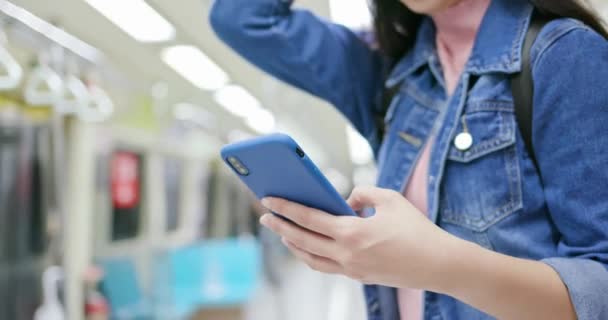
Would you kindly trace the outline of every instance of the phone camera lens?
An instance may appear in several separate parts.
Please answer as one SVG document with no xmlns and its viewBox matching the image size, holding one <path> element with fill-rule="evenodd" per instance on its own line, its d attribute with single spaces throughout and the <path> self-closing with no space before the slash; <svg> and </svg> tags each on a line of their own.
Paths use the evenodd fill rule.
<svg viewBox="0 0 608 320">
<path fill-rule="evenodd" d="M 305 156 L 305 154 L 303 150 L 298 147 L 296 149 L 296 153 L 302 158 L 306 157 Z"/>
<path fill-rule="evenodd" d="M 246 176 L 250 174 L 250 172 L 240 160 L 233 156 L 230 156 L 226 159 L 228 163 L 239 175 Z"/>
</svg>

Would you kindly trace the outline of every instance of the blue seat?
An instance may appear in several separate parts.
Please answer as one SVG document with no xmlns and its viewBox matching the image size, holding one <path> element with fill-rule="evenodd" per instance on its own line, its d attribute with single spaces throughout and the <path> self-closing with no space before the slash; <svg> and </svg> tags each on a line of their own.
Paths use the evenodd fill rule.
<svg viewBox="0 0 608 320">
<path fill-rule="evenodd" d="M 142 320 L 153 319 L 152 312 L 147 298 L 142 294 L 137 277 L 137 273 L 133 263 L 129 258 L 113 258 L 109 259 L 104 259 L 98 262 L 104 271 L 104 277 L 100 284 L 101 289 L 107 298 L 112 310 L 112 319 L 121 320 Z"/>
<path fill-rule="evenodd" d="M 210 308 L 232 306 L 244 304 L 251 298 L 258 283 L 261 271 L 261 253 L 259 243 L 253 238 L 240 238 L 223 240 L 205 240 L 189 246 L 165 252 L 158 255 L 155 260 L 154 274 L 155 278 L 153 297 L 155 308 L 159 308 L 157 313 L 171 314 L 178 319 L 182 319 L 202 308 Z"/>
</svg>

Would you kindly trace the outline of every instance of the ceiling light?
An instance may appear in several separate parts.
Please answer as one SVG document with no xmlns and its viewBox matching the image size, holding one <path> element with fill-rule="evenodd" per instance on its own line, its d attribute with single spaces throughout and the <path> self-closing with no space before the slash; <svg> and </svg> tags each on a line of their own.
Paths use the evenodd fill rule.
<svg viewBox="0 0 608 320">
<path fill-rule="evenodd" d="M 248 117 L 255 112 L 261 109 L 261 103 L 245 89 L 236 85 L 228 85 L 215 92 L 214 97 L 215 101 L 225 109 L 234 115 L 241 117 Z"/>
<path fill-rule="evenodd" d="M 347 137 L 350 151 L 351 159 L 355 165 L 364 165 L 368 164 L 373 161 L 373 153 L 369 144 L 367 140 L 360 135 L 352 126 L 347 126 Z"/>
<path fill-rule="evenodd" d="M 193 124 L 200 127 L 208 129 L 215 129 L 216 119 L 214 115 L 205 110 L 200 106 L 188 103 L 179 103 L 174 106 L 173 110 L 173 114 L 176 120 L 177 120 Z"/>
<path fill-rule="evenodd" d="M 187 45 L 171 46 L 163 50 L 162 57 L 166 64 L 172 68 L 183 77 L 199 88 L 210 91 L 217 90 L 223 87 L 228 83 L 229 79 L 226 73 L 200 50 L 196 47 Z"/>
<path fill-rule="evenodd" d="M 143 0 L 124 0 L 120 1 L 114 0 L 84 0 L 91 6 L 132 37 L 141 42 L 160 42 L 173 39 L 175 35 L 175 29 L 169 22 Z"/>
<path fill-rule="evenodd" d="M 366 29 L 370 28 L 372 19 L 371 18 L 370 11 L 366 0 L 330 0 L 329 3 L 332 21 L 344 25 L 352 29 Z"/>
<path fill-rule="evenodd" d="M 273 115 L 270 111 L 263 109 L 258 109 L 253 112 L 247 116 L 246 123 L 250 128 L 259 133 L 264 134 L 272 133 L 275 129 L 275 119 Z"/>
<path fill-rule="evenodd" d="M 102 53 L 94 47 L 84 42 L 76 37 L 38 17 L 21 7 L 17 6 L 10 2 L 5 0 L 0 0 L 0 11 L 24 24 L 33 30 L 45 36 L 56 43 L 80 56 L 85 59 L 91 62 L 96 63 L 100 61 L 102 57 Z"/>
</svg>

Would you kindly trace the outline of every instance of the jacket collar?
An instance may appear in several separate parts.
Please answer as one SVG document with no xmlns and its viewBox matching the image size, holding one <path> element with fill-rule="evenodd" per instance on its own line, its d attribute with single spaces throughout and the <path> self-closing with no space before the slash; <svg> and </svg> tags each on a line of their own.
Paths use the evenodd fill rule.
<svg viewBox="0 0 608 320">
<path fill-rule="evenodd" d="M 522 48 L 534 6 L 527 0 L 493 0 L 483 20 L 479 31 L 469 60 L 465 68 L 465 72 L 479 75 L 489 73 L 505 73 L 512 74 L 521 71 Z M 421 23 L 413 49 L 400 60 L 391 73 L 386 83 L 386 87 L 392 87 L 426 64 L 429 65 L 437 56 L 435 42 L 435 28 L 431 19 L 427 18 Z"/>
</svg>

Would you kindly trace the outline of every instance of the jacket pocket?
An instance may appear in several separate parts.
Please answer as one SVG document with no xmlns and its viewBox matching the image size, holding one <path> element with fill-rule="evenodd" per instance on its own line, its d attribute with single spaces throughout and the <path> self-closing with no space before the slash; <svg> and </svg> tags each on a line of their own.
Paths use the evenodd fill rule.
<svg viewBox="0 0 608 320">
<path fill-rule="evenodd" d="M 518 210 L 522 208 L 521 179 L 516 147 L 516 132 L 517 128 L 512 103 L 504 102 L 483 101 L 469 103 L 459 122 L 456 135 L 467 131 L 473 136 L 473 143 L 468 150 L 460 150 L 452 143 L 449 149 L 447 162 L 441 187 L 440 208 L 442 222 L 462 226 L 478 232 L 482 232 Z"/>
</svg>

